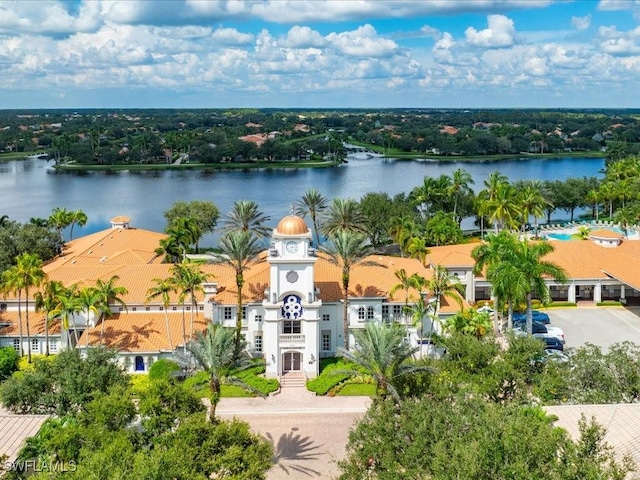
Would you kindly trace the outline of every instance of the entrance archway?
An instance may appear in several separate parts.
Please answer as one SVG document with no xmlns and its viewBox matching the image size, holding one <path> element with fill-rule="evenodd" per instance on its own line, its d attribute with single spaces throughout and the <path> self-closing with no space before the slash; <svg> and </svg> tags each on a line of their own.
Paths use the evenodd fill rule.
<svg viewBox="0 0 640 480">
<path fill-rule="evenodd" d="M 286 352 L 282 354 L 283 356 L 283 373 L 294 371 L 301 371 L 301 364 L 302 354 L 299 352 Z"/>
</svg>

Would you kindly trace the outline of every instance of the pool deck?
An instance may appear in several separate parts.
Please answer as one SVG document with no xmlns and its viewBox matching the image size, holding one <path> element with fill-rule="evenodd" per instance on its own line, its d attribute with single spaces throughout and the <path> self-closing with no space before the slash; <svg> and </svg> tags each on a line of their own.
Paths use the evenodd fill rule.
<svg viewBox="0 0 640 480">
<path fill-rule="evenodd" d="M 581 227 L 586 227 L 591 229 L 591 231 L 601 230 L 609 230 L 618 233 L 622 233 L 621 227 L 617 224 L 593 223 L 574 223 L 572 224 L 544 225 L 540 225 L 538 229 L 538 235 L 552 241 L 563 241 L 569 239 L 560 239 L 547 236 L 551 234 L 572 235 L 577 233 Z M 640 229 L 636 226 L 631 226 L 627 231 L 627 235 L 623 237 L 623 240 L 640 240 Z"/>
</svg>

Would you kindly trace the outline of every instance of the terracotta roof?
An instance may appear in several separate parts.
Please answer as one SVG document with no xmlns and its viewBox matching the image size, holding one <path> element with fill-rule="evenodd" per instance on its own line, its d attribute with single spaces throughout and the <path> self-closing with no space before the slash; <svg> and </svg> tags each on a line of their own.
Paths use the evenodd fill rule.
<svg viewBox="0 0 640 480">
<path fill-rule="evenodd" d="M 125 216 L 118 216 L 111 218 L 110 222 L 113 223 L 117 224 L 124 223 L 128 223 L 131 221 L 131 217 Z"/>
<path fill-rule="evenodd" d="M 147 352 L 170 351 L 166 330 L 164 312 L 142 312 L 128 313 L 120 312 L 105 320 L 102 344 L 109 348 L 125 352 Z M 168 312 L 169 326 L 173 347 L 183 344 L 183 329 L 182 312 Z M 101 345 L 101 332 L 104 326 L 100 323 L 81 335 L 78 343 L 80 347 L 86 346 L 87 337 L 90 345 Z M 193 333 L 204 331 L 208 322 L 203 316 L 203 312 L 194 312 L 194 318 Z M 188 342 L 190 332 L 190 312 L 185 312 L 185 329 Z"/>
<path fill-rule="evenodd" d="M 20 331 L 20 322 L 19 315 L 17 310 L 10 310 L 0 313 L 0 335 L 5 336 L 18 336 Z M 31 335 L 45 335 L 44 313 L 32 311 L 30 304 L 29 319 L 29 331 Z M 49 323 L 49 334 L 60 334 L 60 321 L 55 321 Z M 22 315 L 22 333 L 26 336 L 27 327 L 26 322 L 26 313 L 23 308 Z"/>
</svg>

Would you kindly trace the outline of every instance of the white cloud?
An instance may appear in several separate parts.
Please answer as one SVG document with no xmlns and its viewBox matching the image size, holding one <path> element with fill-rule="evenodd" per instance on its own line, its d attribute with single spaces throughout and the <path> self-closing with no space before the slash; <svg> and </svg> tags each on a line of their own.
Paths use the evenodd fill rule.
<svg viewBox="0 0 640 480">
<path fill-rule="evenodd" d="M 331 45 L 346 55 L 357 57 L 387 57 L 394 54 L 399 50 L 399 46 L 392 40 L 383 38 L 378 36 L 376 31 L 371 25 L 367 24 L 358 28 L 354 31 L 350 31 L 339 33 L 330 33 L 326 38 Z"/>
<path fill-rule="evenodd" d="M 508 47 L 514 44 L 515 30 L 513 21 L 504 15 L 488 15 L 488 28 L 483 30 L 479 31 L 472 27 L 466 28 L 465 33 L 466 39 L 469 44 L 480 47 L 487 47 L 491 48 L 498 47 Z"/>
<path fill-rule="evenodd" d="M 583 17 L 579 17 L 573 16 L 571 19 L 571 24 L 575 29 L 580 31 L 585 30 L 590 26 L 592 18 L 591 14 L 589 14 Z"/>
<path fill-rule="evenodd" d="M 326 45 L 327 43 L 326 39 L 318 32 L 307 26 L 298 26 L 296 25 L 289 30 L 285 38 L 280 41 L 280 44 L 292 48 L 306 48 L 313 47 L 320 48 Z"/>
<path fill-rule="evenodd" d="M 211 38 L 215 41 L 223 45 L 247 45 L 253 42 L 254 36 L 250 34 L 240 32 L 234 28 L 220 28 L 211 33 Z"/>
<path fill-rule="evenodd" d="M 424 25 L 424 26 L 420 28 L 420 32 L 423 34 L 436 40 L 440 38 L 442 34 L 441 33 L 437 28 L 432 27 L 428 25 Z"/>
</svg>

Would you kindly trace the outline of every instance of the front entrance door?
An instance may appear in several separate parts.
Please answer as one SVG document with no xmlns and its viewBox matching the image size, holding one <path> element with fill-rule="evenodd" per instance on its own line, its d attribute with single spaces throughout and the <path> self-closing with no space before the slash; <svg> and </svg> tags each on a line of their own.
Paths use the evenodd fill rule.
<svg viewBox="0 0 640 480">
<path fill-rule="evenodd" d="M 296 371 L 301 371 L 301 352 L 287 352 L 283 354 L 283 372 Z"/>
</svg>

